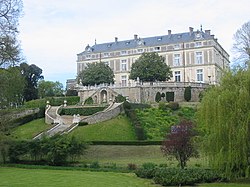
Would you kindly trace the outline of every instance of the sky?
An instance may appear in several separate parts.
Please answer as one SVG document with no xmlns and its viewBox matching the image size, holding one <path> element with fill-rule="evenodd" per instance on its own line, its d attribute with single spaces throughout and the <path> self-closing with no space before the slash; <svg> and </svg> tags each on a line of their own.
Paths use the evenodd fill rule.
<svg viewBox="0 0 250 187">
<path fill-rule="evenodd" d="M 60 81 L 65 87 L 67 79 L 71 79 L 76 77 L 76 60 L 77 54 L 82 52 L 88 44 L 93 46 L 96 40 L 97 43 L 113 42 L 117 36 L 119 41 L 132 39 L 135 33 L 141 38 L 154 36 L 167 35 L 168 30 L 172 30 L 173 34 L 177 33 L 188 32 L 190 26 L 197 30 L 202 25 L 203 30 L 211 30 L 211 32 L 222 46 L 230 55 L 233 59 L 232 47 L 233 43 L 233 35 L 242 25 L 250 20 L 250 14 L 249 10 L 250 4 L 249 0 L 166 0 L 63 0 L 23 0 L 23 5 L 24 13 L 20 20 L 19 30 L 20 32 L 19 37 L 24 55 L 28 64 L 35 64 L 43 70 L 44 79 L 47 81 Z"/>
</svg>

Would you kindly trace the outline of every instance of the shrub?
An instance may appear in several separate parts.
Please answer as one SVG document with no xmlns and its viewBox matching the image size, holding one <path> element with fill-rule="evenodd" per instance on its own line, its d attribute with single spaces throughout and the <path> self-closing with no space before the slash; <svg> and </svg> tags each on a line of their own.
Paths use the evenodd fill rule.
<svg viewBox="0 0 250 187">
<path fill-rule="evenodd" d="M 157 164 L 149 162 L 147 163 L 143 163 L 142 168 L 145 169 L 155 169 L 157 166 Z"/>
<path fill-rule="evenodd" d="M 47 99 L 50 103 L 50 105 L 55 106 L 59 106 L 64 104 L 64 100 L 68 101 L 67 102 L 67 105 L 75 105 L 79 103 L 80 101 L 80 97 L 78 96 L 70 96 L 68 97 L 56 97 L 46 98 L 46 101 Z"/>
<path fill-rule="evenodd" d="M 161 93 L 159 92 L 157 92 L 155 97 L 155 101 L 158 102 L 161 100 Z"/>
<path fill-rule="evenodd" d="M 174 92 L 166 92 L 166 101 L 169 102 L 174 101 L 174 96 L 175 96 Z"/>
<path fill-rule="evenodd" d="M 167 108 L 166 103 L 162 102 L 159 102 L 158 108 L 161 110 L 167 110 Z"/>
<path fill-rule="evenodd" d="M 154 173 L 154 175 L 153 179 L 155 183 L 165 186 L 194 185 L 197 183 L 203 183 L 214 182 L 224 180 L 224 177 L 220 174 L 214 170 L 197 168 L 193 169 L 187 169 L 167 168 L 158 168 Z"/>
<path fill-rule="evenodd" d="M 106 108 L 104 107 L 86 107 L 82 108 L 63 108 L 60 113 L 60 115 L 72 115 L 77 114 L 85 116 L 92 115 L 96 113 L 104 110 Z"/>
<path fill-rule="evenodd" d="M 88 125 L 88 122 L 82 121 L 81 120 L 78 124 L 78 126 L 84 126 Z"/>
<path fill-rule="evenodd" d="M 78 92 L 75 90 L 68 89 L 66 93 L 66 96 L 78 96 Z"/>
<path fill-rule="evenodd" d="M 115 102 L 118 103 L 125 102 L 126 101 L 126 97 L 125 97 L 120 94 L 118 94 L 115 98 Z"/>
<path fill-rule="evenodd" d="M 93 98 L 92 97 L 88 97 L 84 102 L 84 105 L 90 105 L 94 103 Z"/>
<path fill-rule="evenodd" d="M 169 102 L 169 104 L 167 105 L 170 109 L 174 111 L 179 109 L 180 107 L 178 102 Z"/>
<path fill-rule="evenodd" d="M 129 170 L 136 170 L 137 169 L 137 165 L 132 163 L 129 163 L 127 167 Z"/>
<path fill-rule="evenodd" d="M 89 167 L 92 168 L 96 168 L 94 169 L 100 168 L 100 165 L 98 161 L 94 161 L 96 162 L 92 162 Z"/>
<path fill-rule="evenodd" d="M 191 100 L 191 86 L 187 86 L 189 87 L 185 87 L 184 94 L 184 98 L 187 102 Z"/>
</svg>

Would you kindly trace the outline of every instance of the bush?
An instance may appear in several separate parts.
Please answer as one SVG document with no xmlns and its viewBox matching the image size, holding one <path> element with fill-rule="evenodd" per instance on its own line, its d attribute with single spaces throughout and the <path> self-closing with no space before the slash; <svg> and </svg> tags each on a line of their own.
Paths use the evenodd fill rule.
<svg viewBox="0 0 250 187">
<path fill-rule="evenodd" d="M 180 107 L 178 102 L 169 102 L 169 104 L 167 105 L 170 109 L 174 111 L 179 109 Z"/>
<path fill-rule="evenodd" d="M 75 90 L 68 89 L 66 93 L 66 96 L 78 96 L 78 92 Z"/>
<path fill-rule="evenodd" d="M 161 110 L 167 110 L 167 108 L 166 103 L 162 102 L 159 102 L 158 108 Z"/>
<path fill-rule="evenodd" d="M 94 161 L 96 162 L 92 162 L 89 166 L 91 168 L 96 168 L 94 169 L 100 168 L 100 165 L 98 161 Z"/>
<path fill-rule="evenodd" d="M 24 103 L 25 108 L 38 108 L 42 107 L 45 108 L 46 106 L 46 100 L 44 99 L 35 99 L 37 100 L 32 100 Z"/>
<path fill-rule="evenodd" d="M 184 94 L 184 98 L 187 102 L 191 100 L 191 86 L 187 87 L 185 87 Z"/>
<path fill-rule="evenodd" d="M 129 170 L 136 170 L 137 169 L 137 165 L 132 163 L 129 163 L 127 167 Z"/>
<path fill-rule="evenodd" d="M 157 92 L 155 98 L 156 103 L 157 102 L 161 101 L 161 93 L 159 92 Z"/>
<path fill-rule="evenodd" d="M 68 97 L 56 97 L 46 98 L 46 101 L 47 99 L 50 103 L 50 105 L 55 106 L 59 106 L 64 104 L 64 100 L 68 101 L 67 102 L 67 105 L 75 105 L 79 103 L 80 101 L 80 97 L 78 96 L 70 96 Z"/>
<path fill-rule="evenodd" d="M 104 107 L 86 107 L 82 108 L 62 108 L 62 111 L 61 109 L 60 115 L 71 115 L 78 114 L 83 116 L 87 116 L 92 115 L 96 113 L 104 110 L 106 108 Z"/>
<path fill-rule="evenodd" d="M 174 92 L 166 92 L 166 101 L 169 102 L 174 101 L 174 96 L 175 96 Z"/>
<path fill-rule="evenodd" d="M 88 122 L 82 121 L 81 120 L 78 124 L 78 126 L 84 126 L 88 125 Z"/>
<path fill-rule="evenodd" d="M 118 103 L 125 102 L 126 101 L 126 97 L 125 97 L 120 94 L 119 95 L 115 97 L 115 102 Z"/>
<path fill-rule="evenodd" d="M 183 169 L 171 168 L 167 168 L 159 167 L 161 168 L 154 167 L 151 167 L 147 168 L 141 168 L 137 170 L 135 172 L 138 177 L 152 179 L 153 177 L 154 182 L 161 185 L 165 186 L 169 186 L 190 185 L 194 185 L 197 183 L 206 183 L 220 181 L 225 180 L 223 176 L 217 172 L 213 170 L 209 169 L 203 169 L 199 168 L 191 169 Z"/>
<path fill-rule="evenodd" d="M 94 103 L 93 98 L 92 97 L 88 97 L 84 102 L 84 105 L 90 105 Z"/>
</svg>

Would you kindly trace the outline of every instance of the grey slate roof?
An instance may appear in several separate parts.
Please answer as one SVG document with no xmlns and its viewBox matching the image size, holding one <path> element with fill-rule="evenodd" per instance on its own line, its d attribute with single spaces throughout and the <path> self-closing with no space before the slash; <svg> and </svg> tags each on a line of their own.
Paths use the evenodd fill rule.
<svg viewBox="0 0 250 187">
<path fill-rule="evenodd" d="M 122 50 L 137 48 L 140 48 L 154 46 L 158 46 L 170 44 L 176 44 L 186 42 L 190 42 L 196 40 L 197 40 L 196 35 L 198 33 L 200 33 L 202 37 L 201 36 L 200 40 L 206 39 L 205 40 L 214 38 L 214 36 L 209 34 L 202 31 L 196 31 L 191 34 L 190 33 L 190 32 L 181 33 L 168 35 L 158 36 L 143 38 L 138 38 L 136 41 L 135 39 L 120 41 L 100 44 L 96 44 L 92 46 L 87 46 L 83 52 L 77 55 L 86 54 L 87 54 L 91 52 L 95 53 L 106 52 Z M 139 45 L 138 41 L 142 41 L 143 45 Z"/>
</svg>

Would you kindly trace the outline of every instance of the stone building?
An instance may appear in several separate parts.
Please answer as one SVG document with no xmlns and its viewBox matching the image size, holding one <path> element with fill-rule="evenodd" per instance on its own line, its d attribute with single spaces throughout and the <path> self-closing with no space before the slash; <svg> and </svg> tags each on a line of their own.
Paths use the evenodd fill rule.
<svg viewBox="0 0 250 187">
<path fill-rule="evenodd" d="M 191 26 L 188 32 L 173 34 L 169 29 L 167 35 L 143 38 L 138 37 L 138 35 L 134 35 L 134 38 L 129 40 L 119 41 L 117 36 L 113 42 L 98 44 L 91 46 L 87 45 L 84 51 L 78 54 L 77 55 L 77 74 L 86 67 L 87 63 L 91 63 L 99 61 L 107 63 L 114 72 L 115 78 L 115 85 L 120 86 L 128 86 L 128 84 L 134 85 L 135 81 L 129 79 L 129 75 L 131 68 L 131 64 L 135 62 L 143 52 L 156 52 L 165 58 L 165 62 L 170 66 L 173 73 L 173 78 L 169 81 L 176 82 L 194 82 L 215 84 L 219 82 L 223 70 L 229 68 L 229 55 L 222 47 L 214 36 L 210 34 L 210 30 L 201 31 L 202 29 L 195 31 Z"/>
<path fill-rule="evenodd" d="M 137 35 L 134 35 L 133 39 L 119 41 L 116 36 L 113 42 L 92 45 L 94 46 L 87 45 L 84 51 L 78 54 L 77 55 L 77 74 L 83 70 L 87 64 L 101 61 L 107 63 L 114 72 L 115 78 L 115 83 L 111 86 L 113 91 L 118 94 L 122 94 L 128 97 L 134 102 L 149 102 L 153 100 L 155 92 L 173 91 L 176 96 L 175 100 L 179 101 L 183 100 L 183 90 L 188 85 L 192 86 L 195 93 L 192 100 L 197 100 L 200 91 L 205 88 L 207 84 L 217 84 L 220 80 L 223 71 L 229 68 L 229 55 L 218 42 L 216 38 L 210 32 L 210 30 L 203 31 L 202 27 L 198 30 L 195 31 L 191 26 L 187 32 L 173 34 L 170 29 L 166 35 L 151 37 L 141 38 Z M 166 64 L 170 66 L 173 74 L 172 79 L 166 82 L 156 83 L 152 85 L 141 84 L 139 80 L 130 80 L 129 77 L 131 66 L 140 56 L 143 52 L 156 52 L 165 58 Z M 100 86 L 92 87 L 83 87 L 78 85 L 79 94 L 83 101 L 88 96 L 94 95 L 94 92 L 102 92 Z M 96 98 L 96 101 L 101 102 L 101 94 L 99 94 L 100 98 Z M 112 94 L 108 99 L 112 100 L 115 94 Z M 97 97 L 98 93 L 94 96 Z"/>
</svg>

